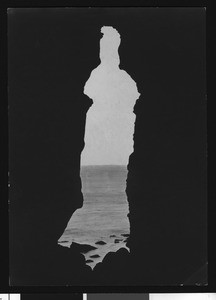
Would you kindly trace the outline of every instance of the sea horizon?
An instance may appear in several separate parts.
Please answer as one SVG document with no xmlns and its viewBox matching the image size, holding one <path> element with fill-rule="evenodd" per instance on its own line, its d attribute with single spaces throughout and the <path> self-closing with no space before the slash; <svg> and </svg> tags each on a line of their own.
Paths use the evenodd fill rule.
<svg viewBox="0 0 216 300">
<path fill-rule="evenodd" d="M 83 206 L 75 212 L 68 223 L 67 227 L 59 242 L 62 246 L 69 246 L 73 242 L 81 244 L 87 244 L 98 248 L 85 254 L 85 257 L 92 269 L 97 263 L 101 261 L 108 252 L 116 251 L 122 247 L 126 248 L 126 236 L 129 236 L 130 230 L 129 221 L 127 215 L 129 211 L 127 196 L 125 192 L 126 186 L 127 170 L 127 166 L 123 165 L 86 165 L 81 168 L 80 174 L 82 181 L 82 191 L 84 199 Z M 99 242 L 104 245 L 96 244 Z M 92 255 L 97 257 L 91 258 Z"/>
</svg>

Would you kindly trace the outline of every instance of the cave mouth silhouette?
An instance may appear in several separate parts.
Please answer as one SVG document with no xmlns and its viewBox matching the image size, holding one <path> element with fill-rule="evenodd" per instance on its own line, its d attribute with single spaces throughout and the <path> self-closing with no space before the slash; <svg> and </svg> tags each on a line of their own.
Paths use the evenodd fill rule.
<svg viewBox="0 0 216 300">
<path fill-rule="evenodd" d="M 128 217 L 129 211 L 128 202 L 126 192 L 126 184 L 128 172 L 127 168 L 129 157 L 133 151 L 133 140 L 135 117 L 133 110 L 135 104 L 140 95 L 137 89 L 136 84 L 127 72 L 119 68 L 120 60 L 118 49 L 121 42 L 120 35 L 116 29 L 111 26 L 104 26 L 100 29 L 103 36 L 100 41 L 100 64 L 92 72 L 84 87 L 84 94 L 88 96 L 94 102 L 88 111 L 86 116 L 85 139 L 85 146 L 81 154 L 81 162 L 80 175 L 82 183 L 82 190 L 84 201 L 82 208 L 76 210 L 68 224 L 62 236 L 58 241 L 60 245 L 80 248 L 80 253 L 84 254 L 87 263 L 92 269 L 98 263 L 102 261 L 108 252 L 115 252 L 121 248 L 125 248 L 129 251 L 127 243 L 130 233 L 130 226 Z"/>
<path fill-rule="evenodd" d="M 8 66 L 10 141 L 10 203 L 9 207 L 10 263 L 10 283 L 15 286 L 80 285 L 115 285 L 125 286 L 197 284 L 207 285 L 207 192 L 206 133 L 205 30 L 206 13 L 204 8 L 183 10 L 177 8 L 169 9 L 92 9 L 28 10 L 12 9 L 8 14 L 8 37 L 9 59 Z M 83 148 L 86 113 L 92 104 L 92 100 L 82 92 L 92 69 L 99 65 L 99 53 L 100 27 L 104 25 L 112 25 L 121 33 L 122 43 L 120 47 L 121 67 L 128 72 L 138 84 L 142 99 L 137 100 L 134 110 L 136 115 L 134 150 L 128 165 L 127 194 L 129 205 L 130 236 L 128 242 L 131 254 L 120 252 L 106 255 L 111 258 L 96 266 L 94 272 L 85 263 L 84 256 L 74 250 L 58 245 L 57 242 L 74 212 L 83 205 L 83 196 L 81 192 L 80 167 L 80 155 Z"/>
</svg>

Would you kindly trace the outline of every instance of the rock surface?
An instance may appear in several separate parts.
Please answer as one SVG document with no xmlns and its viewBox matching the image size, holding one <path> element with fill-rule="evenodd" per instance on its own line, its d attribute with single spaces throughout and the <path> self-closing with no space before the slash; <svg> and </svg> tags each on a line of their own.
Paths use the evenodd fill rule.
<svg viewBox="0 0 216 300">
<path fill-rule="evenodd" d="M 81 253 L 88 253 L 90 251 L 97 249 L 96 247 L 90 245 L 84 244 L 80 244 L 73 242 L 70 247 L 70 249 L 76 249 Z"/>
<path fill-rule="evenodd" d="M 92 258 L 97 258 L 101 256 L 97 254 L 89 256 Z"/>
<path fill-rule="evenodd" d="M 116 239 L 115 238 L 114 243 L 118 243 L 123 240 L 121 239 Z"/>
<path fill-rule="evenodd" d="M 99 245 L 105 245 L 107 243 L 103 241 L 99 241 L 94 244 Z"/>
</svg>

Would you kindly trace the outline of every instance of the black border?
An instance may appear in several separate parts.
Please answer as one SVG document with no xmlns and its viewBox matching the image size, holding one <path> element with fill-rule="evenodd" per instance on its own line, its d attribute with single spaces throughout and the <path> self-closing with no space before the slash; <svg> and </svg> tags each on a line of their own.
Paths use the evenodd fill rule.
<svg viewBox="0 0 216 300">
<path fill-rule="evenodd" d="M 1 223 L 1 249 L 4 252 L 1 251 L 0 278 L 0 292 L 21 293 L 168 293 L 176 293 L 181 292 L 186 293 L 206 292 L 204 293 L 216 292 L 216 261 L 215 263 L 216 250 L 214 243 L 216 211 L 215 206 L 216 195 L 215 190 L 215 167 L 214 154 L 216 153 L 214 147 L 214 126 L 216 122 L 212 106 L 214 99 L 212 96 L 211 83 L 213 83 L 214 78 L 210 71 L 214 61 L 215 51 L 214 42 L 215 32 L 211 23 L 214 17 L 214 10 L 210 2 L 197 0 L 197 1 L 188 0 L 174 1 L 162 1 L 138 0 L 130 1 L 116 0 L 115 2 L 107 0 L 90 1 L 66 0 L 56 1 L 48 0 L 44 1 L 38 0 L 21 1 L 17 0 L 5 1 L 3 0 L 1 4 L 0 16 L 1 44 L 1 66 L 0 70 L 1 78 L 1 107 L 0 111 L 1 115 L 0 119 L 2 123 L 1 146 L 4 152 L 0 161 L 3 174 L 2 187 L 0 191 L 4 193 L 1 198 L 1 207 L 0 211 L 1 215 L 0 219 Z M 117 286 L 113 287 L 105 286 L 75 286 L 59 287 L 55 286 L 43 287 L 13 287 L 9 286 L 8 255 L 8 225 L 8 204 L 8 200 L 7 184 L 8 178 L 7 174 L 8 166 L 8 131 L 7 102 L 7 8 L 17 7 L 65 7 L 70 7 L 158 7 L 206 7 L 207 37 L 206 35 L 207 43 L 207 101 L 208 105 L 207 112 L 208 116 L 207 120 L 208 136 L 208 253 L 209 267 L 208 286 L 175 286 L 171 287 L 161 286 Z"/>
</svg>

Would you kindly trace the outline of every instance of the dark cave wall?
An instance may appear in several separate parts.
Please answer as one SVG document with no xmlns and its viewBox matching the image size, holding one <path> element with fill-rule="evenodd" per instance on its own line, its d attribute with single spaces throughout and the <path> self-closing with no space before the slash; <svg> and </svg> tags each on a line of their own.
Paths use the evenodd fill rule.
<svg viewBox="0 0 216 300">
<path fill-rule="evenodd" d="M 157 18 L 159 10 L 155 12 L 153 19 L 144 18 L 146 22 L 157 22 L 158 28 L 142 34 L 143 40 L 136 49 L 132 60 L 126 59 L 126 53 L 122 58 L 122 65 L 136 80 L 141 95 L 135 106 L 136 122 L 134 141 L 134 152 L 130 158 L 127 192 L 130 206 L 130 216 L 131 234 L 129 242 L 131 253 L 140 261 L 140 265 L 148 275 L 150 283 L 163 284 L 182 284 L 186 278 L 201 268 L 207 262 L 206 239 L 207 214 L 206 175 L 206 135 L 205 70 L 205 9 L 190 10 L 173 10 L 162 18 Z M 129 44 L 136 45 L 135 37 Z M 135 36 L 141 38 L 141 33 Z M 151 44 L 148 38 L 151 34 Z"/>
<path fill-rule="evenodd" d="M 205 101 L 204 22 L 205 16 L 204 9 L 172 10 L 149 9 L 111 10 L 98 8 L 93 10 L 83 9 L 42 10 L 38 9 L 11 10 L 8 16 L 9 32 L 9 113 L 10 157 L 10 243 L 11 281 L 12 285 L 75 284 L 126 284 L 144 285 L 148 283 L 181 283 L 206 261 L 206 156 Z M 121 44 L 119 50 L 122 68 L 136 81 L 141 96 L 135 107 L 136 119 L 134 141 L 134 152 L 130 158 L 127 190 L 130 212 L 131 235 L 129 241 L 131 251 L 130 258 L 122 252 L 106 264 L 92 274 L 79 255 L 55 244 L 74 211 L 82 205 L 83 200 L 80 188 L 79 168 L 81 152 L 84 146 L 83 139 L 86 113 L 92 102 L 83 92 L 84 85 L 91 72 L 99 63 L 99 41 L 101 36 L 100 28 L 105 25 L 110 25 L 116 28 L 121 36 Z"/>
<path fill-rule="evenodd" d="M 136 82 L 141 95 L 134 108 L 136 118 L 134 140 L 134 152 L 130 157 L 127 184 L 127 192 L 129 204 L 130 236 L 128 243 L 130 250 L 129 256 L 123 250 L 115 255 L 108 255 L 103 265 L 99 265 L 94 269 L 101 283 L 109 281 L 114 285 L 120 284 L 125 285 L 176 285 L 184 284 L 190 276 L 194 277 L 190 284 L 206 284 L 207 280 L 206 266 L 207 258 L 207 220 L 206 143 L 206 97 L 205 74 L 205 9 L 149 9 L 145 11 L 130 10 L 130 17 L 133 21 L 133 25 L 122 23 L 113 23 L 121 34 L 122 42 L 120 48 L 121 68 L 125 70 Z"/>
<path fill-rule="evenodd" d="M 79 12 L 64 14 L 55 10 L 19 9 L 21 10 L 11 10 L 8 16 L 9 32 L 9 108 L 10 162 L 10 244 L 11 282 L 15 284 L 28 284 L 33 282 L 33 285 L 52 281 L 49 274 L 55 274 L 61 283 L 63 277 L 56 266 L 57 260 L 64 265 L 64 254 L 59 254 L 56 247 L 58 239 L 61 235 L 74 211 L 82 206 L 83 200 L 79 175 L 80 161 L 80 154 L 84 146 L 83 136 L 84 138 L 85 115 L 91 104 L 91 100 L 83 94 L 84 85 L 93 67 L 98 64 L 98 41 L 100 37 L 100 31 L 94 31 L 91 37 L 91 31 L 86 31 L 85 27 L 77 28 L 76 23 L 81 21 Z M 54 262 L 48 262 L 51 256 Z M 95 43 L 89 43 L 93 39 Z"/>
</svg>

